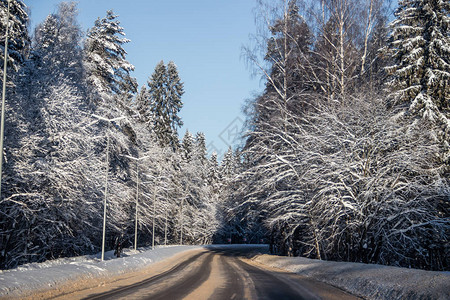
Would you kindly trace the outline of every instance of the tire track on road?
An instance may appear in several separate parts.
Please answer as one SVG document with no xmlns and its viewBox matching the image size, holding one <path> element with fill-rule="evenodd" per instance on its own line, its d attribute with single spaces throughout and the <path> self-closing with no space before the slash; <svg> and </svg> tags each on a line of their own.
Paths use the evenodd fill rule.
<svg viewBox="0 0 450 300">
<path fill-rule="evenodd" d="M 165 300 L 169 299 L 173 300 L 178 299 L 182 299 L 200 286 L 204 282 L 209 278 L 211 271 L 211 264 L 214 254 L 212 253 L 207 253 L 207 256 L 202 263 L 195 272 L 190 273 L 181 280 L 177 282 L 172 286 L 167 289 L 157 293 L 148 295 L 149 299 L 156 300 Z"/>
<path fill-rule="evenodd" d="M 189 265 L 195 262 L 199 258 L 203 255 L 205 255 L 208 253 L 200 253 L 193 256 L 168 270 L 144 280 L 133 284 L 115 289 L 101 294 L 90 296 L 83 298 L 84 299 L 96 300 L 109 299 L 119 297 L 124 297 L 133 293 L 137 290 L 144 288 L 150 285 L 154 284 L 158 281 L 174 274 L 181 271 Z"/>
</svg>

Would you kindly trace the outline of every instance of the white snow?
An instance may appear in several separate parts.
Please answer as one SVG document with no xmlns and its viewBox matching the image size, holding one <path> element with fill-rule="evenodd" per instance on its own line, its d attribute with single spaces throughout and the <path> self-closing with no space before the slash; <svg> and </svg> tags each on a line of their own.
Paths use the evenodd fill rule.
<svg viewBox="0 0 450 300">
<path fill-rule="evenodd" d="M 164 246 L 151 250 L 148 248 L 138 248 L 137 252 L 136 250 L 125 249 L 121 258 L 115 258 L 112 251 L 105 252 L 105 261 L 100 260 L 100 254 L 89 256 L 84 256 L 51 260 L 41 263 L 36 263 L 24 265 L 14 269 L 0 271 L 0 298 L 7 296 L 17 297 L 30 294 L 35 291 L 53 287 L 77 280 L 114 276 L 130 272 L 137 271 L 153 263 L 163 260 L 181 252 L 192 249 L 200 248 L 200 246 L 175 246 L 163 247 Z"/>
<path fill-rule="evenodd" d="M 309 259 L 301 257 L 283 257 L 271 255 L 261 255 L 254 258 L 255 261 L 273 267 L 282 269 L 315 279 L 337 287 L 367 299 L 450 299 L 450 272 L 437 272 L 395 267 L 373 264 L 338 262 Z"/>
</svg>

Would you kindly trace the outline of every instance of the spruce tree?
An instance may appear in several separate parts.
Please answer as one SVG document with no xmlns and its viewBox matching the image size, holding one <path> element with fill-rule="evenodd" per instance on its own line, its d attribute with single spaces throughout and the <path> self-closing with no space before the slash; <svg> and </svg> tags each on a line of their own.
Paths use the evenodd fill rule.
<svg viewBox="0 0 450 300">
<path fill-rule="evenodd" d="M 207 159 L 206 139 L 204 133 L 200 132 L 199 131 L 196 135 L 195 140 L 195 155 L 196 159 L 200 164 L 201 165 L 206 165 Z"/>
<path fill-rule="evenodd" d="M 209 161 L 208 162 L 209 169 L 208 170 L 208 183 L 212 190 L 215 195 L 218 195 L 219 189 L 219 167 L 217 157 L 218 156 L 216 152 L 213 152 L 210 157 Z"/>
<path fill-rule="evenodd" d="M 308 53 L 312 40 L 312 35 L 308 26 L 299 13 L 299 8 L 295 1 L 291 0 L 287 4 L 283 17 L 275 21 L 274 25 L 270 27 L 271 36 L 267 44 L 267 50 L 265 60 L 271 65 L 270 74 L 271 80 L 269 80 L 266 88 L 268 92 L 278 91 L 287 94 L 285 101 L 288 102 L 294 93 L 304 88 L 305 80 L 305 66 L 299 66 L 304 60 L 305 53 Z"/>
<path fill-rule="evenodd" d="M 178 114 L 182 106 L 181 97 L 184 93 L 183 84 L 180 80 L 176 66 L 172 61 L 166 66 L 163 61 L 160 61 L 155 68 L 155 70 L 148 82 L 149 90 L 151 97 L 151 110 L 154 116 L 154 129 L 161 146 L 169 146 L 175 150 L 178 146 L 177 128 L 183 124 Z"/>
<path fill-rule="evenodd" d="M 167 146 L 170 142 L 170 138 L 171 132 L 169 122 L 169 118 L 167 112 L 167 106 L 166 102 L 167 96 L 167 92 L 165 88 L 166 84 L 166 67 L 163 61 L 160 61 L 156 66 L 154 71 L 147 83 L 149 88 L 150 99 L 151 99 L 150 105 L 150 109 L 154 117 L 154 129 L 158 140 L 161 146 Z"/>
<path fill-rule="evenodd" d="M 57 80 L 62 77 L 69 78 L 73 81 L 81 82 L 82 66 L 82 50 L 80 46 L 79 47 L 82 34 L 81 29 L 76 20 L 77 16 L 76 2 L 62 2 L 59 6 L 56 14 L 52 14 L 47 17 L 44 22 L 36 27 L 34 39 L 33 59 L 42 70 L 49 76 L 47 80 Z"/>
<path fill-rule="evenodd" d="M 13 74 L 18 71 L 19 67 L 23 64 L 29 51 L 30 41 L 28 33 L 28 23 L 29 19 L 26 5 L 20 0 L 12 0 L 10 6 L 10 26 L 8 32 L 8 66 L 11 67 L 13 72 L 6 72 L 9 79 L 13 78 Z M 8 5 L 7 1 L 0 1 L 0 57 L 2 58 L 0 61 L 0 80 L 3 80 L 3 65 L 4 49 L 6 33 L 6 22 Z"/>
<path fill-rule="evenodd" d="M 438 127 L 436 133 L 443 146 L 441 159 L 447 164 L 447 173 L 450 165 L 450 65 L 450 38 L 449 34 L 450 26 L 450 2 L 438 0 L 404 0 L 399 2 L 399 6 L 395 14 L 396 18 L 391 24 L 392 31 L 390 43 L 387 51 L 394 59 L 395 64 L 386 68 L 391 78 L 388 84 L 392 92 L 393 105 L 406 108 L 407 115 L 419 116 L 423 119 L 431 122 L 431 124 Z"/>
<path fill-rule="evenodd" d="M 141 90 L 140 90 L 135 99 L 135 108 L 138 114 L 138 117 L 141 122 L 145 123 L 151 127 L 154 125 L 150 123 L 153 121 L 152 114 L 150 110 L 150 101 L 151 101 L 149 92 L 145 86 L 142 86 Z"/>
<path fill-rule="evenodd" d="M 123 107 L 127 107 L 131 101 L 132 95 L 137 92 L 137 83 L 135 78 L 131 77 L 130 73 L 134 70 L 134 66 L 126 60 L 126 52 L 122 46 L 131 40 L 122 37 L 126 35 L 116 16 L 111 9 L 107 14 L 105 18 L 97 19 L 94 26 L 89 30 L 85 44 L 85 55 L 84 59 L 87 82 L 97 96 L 93 101 L 97 102 L 101 100 L 106 101 L 112 97 L 116 98 Z"/>
<path fill-rule="evenodd" d="M 192 134 L 187 130 L 182 140 L 182 146 L 181 144 L 182 151 L 181 149 L 183 157 L 188 161 L 190 161 L 194 150 L 194 142 Z"/>
<path fill-rule="evenodd" d="M 391 39 L 388 51 L 393 57 L 395 61 L 394 65 L 387 67 L 387 71 L 391 76 L 388 86 L 392 89 L 392 96 L 395 104 L 405 104 L 411 113 L 416 114 L 433 121 L 439 120 L 448 122 L 448 115 L 450 107 L 450 38 L 448 33 L 450 29 L 450 5 L 449 1 L 433 0 L 404 0 L 399 2 L 399 6 L 395 14 L 396 18 L 390 25 L 392 29 Z"/>
<path fill-rule="evenodd" d="M 221 165 L 221 176 L 226 183 L 231 180 L 232 176 L 234 175 L 235 167 L 235 160 L 233 156 L 233 151 L 231 147 L 232 146 L 230 146 L 224 156 Z"/>
<path fill-rule="evenodd" d="M 181 98 L 184 93 L 184 88 L 178 73 L 177 67 L 173 61 L 170 61 L 167 66 L 167 81 L 166 85 L 167 91 L 167 99 L 168 111 L 170 118 L 172 130 L 176 135 L 177 131 L 177 128 L 182 126 L 183 124 L 178 114 L 181 109 L 183 105 Z"/>
</svg>

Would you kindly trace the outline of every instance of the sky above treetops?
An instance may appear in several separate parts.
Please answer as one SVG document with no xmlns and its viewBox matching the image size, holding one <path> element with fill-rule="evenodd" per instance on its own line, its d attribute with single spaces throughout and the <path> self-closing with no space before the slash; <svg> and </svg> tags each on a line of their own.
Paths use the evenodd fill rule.
<svg viewBox="0 0 450 300">
<path fill-rule="evenodd" d="M 235 146 L 240 142 L 236 134 L 242 129 L 244 118 L 241 109 L 246 99 L 251 98 L 254 93 L 261 89 L 260 78 L 251 78 L 241 48 L 248 43 L 249 35 L 256 32 L 253 11 L 257 1 L 250 0 L 196 0 L 192 1 L 178 0 L 173 1 L 145 0 L 78 0 L 79 22 L 84 32 L 91 28 L 98 17 L 103 18 L 108 10 L 112 9 L 117 14 L 127 37 L 131 42 L 124 46 L 128 54 L 126 59 L 136 67 L 133 76 L 137 78 L 140 87 L 144 85 L 153 72 L 157 63 L 163 59 L 165 63 L 175 61 L 185 88 L 183 99 L 184 105 L 180 113 L 184 126 L 178 131 L 181 138 L 187 129 L 194 134 L 198 131 L 204 132 L 207 138 L 208 152 L 217 151 L 220 159 L 230 145 Z M 23 0 L 30 10 L 31 30 L 51 13 L 56 12 L 59 0 Z"/>
</svg>

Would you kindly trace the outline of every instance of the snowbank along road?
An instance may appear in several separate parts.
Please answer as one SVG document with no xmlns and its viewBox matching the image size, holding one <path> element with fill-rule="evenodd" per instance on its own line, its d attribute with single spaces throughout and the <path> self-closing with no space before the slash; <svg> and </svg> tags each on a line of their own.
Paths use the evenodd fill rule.
<svg viewBox="0 0 450 300">
<path fill-rule="evenodd" d="M 197 299 L 335 299 L 358 299 L 358 298 L 332 286 L 309 279 L 295 274 L 282 271 L 278 269 L 268 268 L 254 262 L 250 259 L 256 248 L 240 248 L 212 247 L 207 249 L 200 249 L 188 251 L 162 262 L 155 264 L 140 272 L 114 279 L 112 282 L 91 288 L 61 295 L 56 299 Z M 55 295 L 46 294 L 41 297 L 54 297 Z"/>
</svg>

